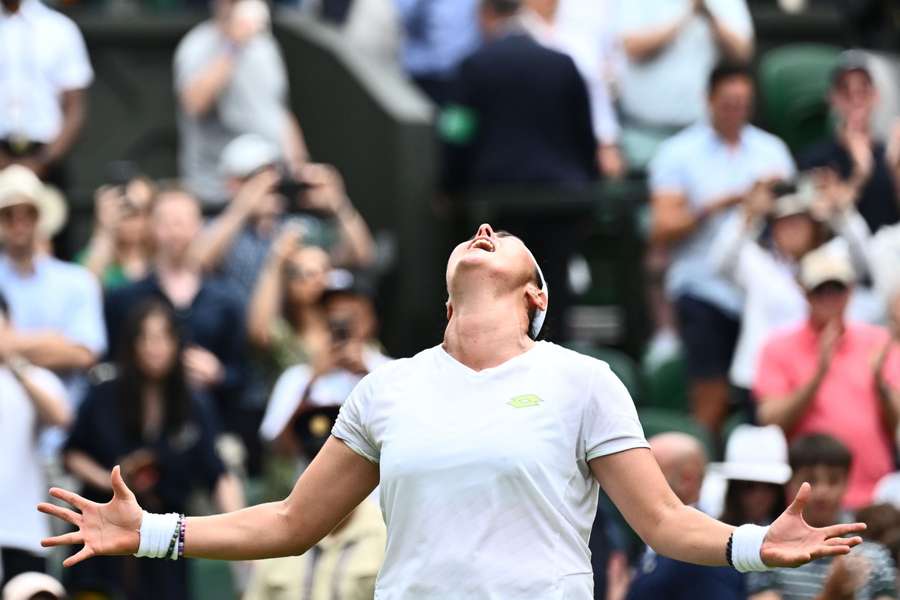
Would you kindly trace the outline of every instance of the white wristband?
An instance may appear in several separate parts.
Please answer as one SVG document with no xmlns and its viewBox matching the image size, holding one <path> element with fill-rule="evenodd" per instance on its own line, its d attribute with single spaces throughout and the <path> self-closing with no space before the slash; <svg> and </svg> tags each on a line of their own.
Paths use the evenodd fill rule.
<svg viewBox="0 0 900 600">
<path fill-rule="evenodd" d="M 133 555 L 137 557 L 160 558 L 167 558 L 169 547 L 178 527 L 179 517 L 178 513 L 156 514 L 144 511 L 140 528 L 140 542 L 138 552 Z"/>
<path fill-rule="evenodd" d="M 736 570 L 742 573 L 757 571 L 765 571 L 769 570 L 761 558 L 761 550 L 763 542 L 770 528 L 747 524 L 734 529 L 732 541 L 732 562 Z"/>
</svg>

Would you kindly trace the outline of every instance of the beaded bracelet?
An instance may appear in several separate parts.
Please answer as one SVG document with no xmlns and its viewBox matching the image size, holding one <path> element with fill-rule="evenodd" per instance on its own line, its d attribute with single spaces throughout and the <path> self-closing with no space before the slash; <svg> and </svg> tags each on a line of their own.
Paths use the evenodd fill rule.
<svg viewBox="0 0 900 600">
<path fill-rule="evenodd" d="M 185 540 L 186 524 L 186 518 L 182 513 L 180 523 L 179 530 L 178 551 L 177 558 L 180 559 L 184 557 Z"/>
</svg>

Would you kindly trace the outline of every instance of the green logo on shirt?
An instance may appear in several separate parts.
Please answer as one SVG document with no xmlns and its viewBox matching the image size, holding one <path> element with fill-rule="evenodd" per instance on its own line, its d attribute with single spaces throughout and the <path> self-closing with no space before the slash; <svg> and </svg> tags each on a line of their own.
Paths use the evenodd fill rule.
<svg viewBox="0 0 900 600">
<path fill-rule="evenodd" d="M 543 401 L 536 395 L 530 394 L 516 396 L 506 403 L 515 408 L 522 408 L 533 407 L 538 405 Z"/>
</svg>

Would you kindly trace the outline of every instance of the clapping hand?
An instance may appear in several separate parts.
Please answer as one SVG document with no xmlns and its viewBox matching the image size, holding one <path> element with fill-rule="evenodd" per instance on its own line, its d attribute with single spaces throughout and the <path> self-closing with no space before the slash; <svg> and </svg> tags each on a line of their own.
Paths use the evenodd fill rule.
<svg viewBox="0 0 900 600">
<path fill-rule="evenodd" d="M 849 554 L 851 548 L 862 542 L 860 537 L 845 538 L 846 535 L 860 532 L 866 529 L 865 523 L 839 524 L 821 528 L 814 528 L 807 524 L 802 515 L 805 506 L 811 494 L 811 485 L 803 482 L 792 504 L 776 520 L 770 527 L 762 546 L 760 553 L 763 562 L 770 567 L 797 567 L 819 558 Z"/>
</svg>

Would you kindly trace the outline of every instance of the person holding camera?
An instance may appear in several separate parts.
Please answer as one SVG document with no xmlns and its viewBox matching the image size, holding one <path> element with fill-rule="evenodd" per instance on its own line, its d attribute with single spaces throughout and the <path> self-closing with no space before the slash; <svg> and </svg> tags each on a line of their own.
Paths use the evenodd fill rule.
<svg viewBox="0 0 900 600">
<path fill-rule="evenodd" d="M 276 146 L 260 136 L 248 134 L 236 138 L 223 151 L 220 162 L 220 171 L 227 180 L 228 191 L 232 199 L 221 215 L 213 220 L 196 242 L 194 252 L 200 265 L 207 271 L 217 271 L 245 297 L 250 295 L 275 239 L 286 223 L 293 222 L 303 226 L 307 238 L 330 247 L 331 258 L 335 264 L 352 268 L 365 268 L 374 260 L 374 243 L 368 227 L 347 196 L 341 176 L 332 166 L 308 163 L 299 170 L 299 177 L 291 174 Z"/>
</svg>

